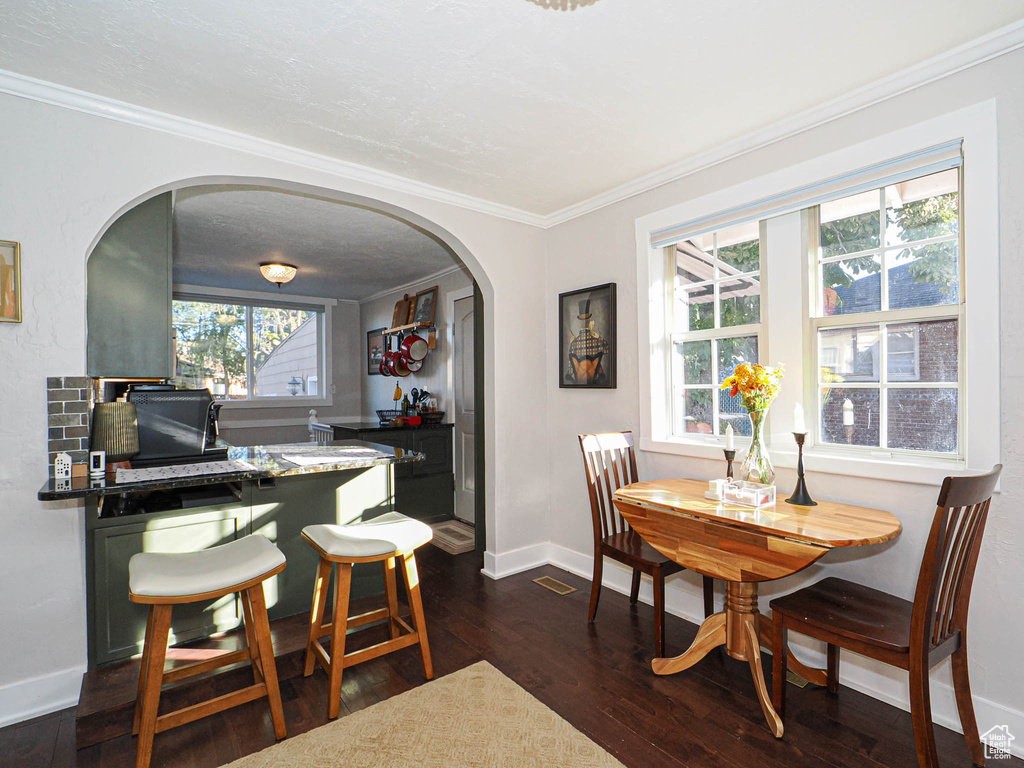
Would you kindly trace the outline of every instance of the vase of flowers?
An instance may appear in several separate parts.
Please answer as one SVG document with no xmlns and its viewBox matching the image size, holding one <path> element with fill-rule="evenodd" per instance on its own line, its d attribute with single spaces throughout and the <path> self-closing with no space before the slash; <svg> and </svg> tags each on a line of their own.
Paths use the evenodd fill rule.
<svg viewBox="0 0 1024 768">
<path fill-rule="evenodd" d="M 731 397 L 741 396 L 751 422 L 751 444 L 748 452 L 742 463 L 737 480 L 753 482 L 769 485 L 774 482 L 775 472 L 765 444 L 764 427 L 770 406 L 778 394 L 784 373 L 782 365 L 772 368 L 755 363 L 742 363 L 735 368 L 734 374 L 723 381 L 722 389 L 729 389 Z"/>
</svg>

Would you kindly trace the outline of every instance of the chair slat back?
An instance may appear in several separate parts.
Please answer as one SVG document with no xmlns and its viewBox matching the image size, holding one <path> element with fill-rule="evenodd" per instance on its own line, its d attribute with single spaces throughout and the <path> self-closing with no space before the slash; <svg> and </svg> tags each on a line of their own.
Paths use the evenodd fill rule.
<svg viewBox="0 0 1024 768">
<path fill-rule="evenodd" d="M 612 494 L 625 485 L 638 481 L 638 476 L 632 432 L 578 435 L 584 460 L 596 542 L 601 538 L 628 530 L 628 525 L 612 504 Z"/>
<path fill-rule="evenodd" d="M 926 650 L 942 643 L 955 632 L 966 628 L 971 589 L 992 495 L 1003 465 L 996 465 L 991 472 L 982 475 L 963 477 L 947 477 L 943 482 L 918 581 L 912 621 L 912 645 Z"/>
</svg>

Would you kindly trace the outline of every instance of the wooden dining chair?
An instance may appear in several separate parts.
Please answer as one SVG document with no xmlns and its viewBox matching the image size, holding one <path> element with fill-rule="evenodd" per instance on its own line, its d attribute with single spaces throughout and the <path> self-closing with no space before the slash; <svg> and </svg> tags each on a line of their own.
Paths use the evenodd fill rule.
<svg viewBox="0 0 1024 768">
<path fill-rule="evenodd" d="M 657 657 L 664 657 L 664 578 L 685 568 L 656 550 L 629 527 L 612 503 L 612 494 L 621 487 L 639 480 L 632 433 L 626 432 L 579 435 L 585 466 L 592 515 L 594 542 L 594 567 L 588 621 L 595 620 L 600 595 L 603 570 L 603 558 L 607 556 L 632 568 L 630 603 L 636 605 L 642 574 L 650 575 L 653 581 L 655 625 L 655 653 Z M 713 613 L 713 578 L 703 576 L 703 595 L 705 618 Z"/>
<path fill-rule="evenodd" d="M 938 497 L 937 507 L 925 550 L 913 602 L 865 586 L 832 577 L 770 602 L 773 615 L 773 704 L 780 717 L 784 717 L 787 634 L 790 629 L 827 642 L 827 688 L 834 693 L 838 690 L 839 648 L 844 648 L 908 671 L 910 678 L 911 714 L 920 768 L 939 768 L 933 729 L 929 688 L 929 669 L 951 655 L 955 695 L 965 739 L 974 764 L 984 765 L 983 749 L 977 728 L 968 675 L 967 620 L 972 585 L 990 502 L 1003 465 L 998 465 L 985 475 L 945 478 Z"/>
</svg>

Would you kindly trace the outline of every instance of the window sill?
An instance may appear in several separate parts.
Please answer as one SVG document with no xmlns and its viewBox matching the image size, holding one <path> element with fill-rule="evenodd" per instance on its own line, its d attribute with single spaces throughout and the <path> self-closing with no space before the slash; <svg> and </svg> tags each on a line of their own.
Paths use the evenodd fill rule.
<svg viewBox="0 0 1024 768">
<path fill-rule="evenodd" d="M 964 461 L 956 459 L 926 459 L 908 460 L 903 457 L 878 458 L 842 456 L 831 452 L 811 449 L 804 452 L 805 472 L 816 474 L 832 474 L 919 485 L 938 486 L 946 476 L 965 473 L 968 469 Z M 640 438 L 639 450 L 721 461 L 724 453 L 721 444 L 680 440 L 655 440 L 648 438 Z M 796 470 L 798 455 L 795 446 L 782 449 L 768 448 L 774 465 L 778 468 Z M 748 440 L 737 441 L 737 466 L 746 454 Z M 972 472 L 987 472 L 990 467 L 970 468 Z"/>
</svg>

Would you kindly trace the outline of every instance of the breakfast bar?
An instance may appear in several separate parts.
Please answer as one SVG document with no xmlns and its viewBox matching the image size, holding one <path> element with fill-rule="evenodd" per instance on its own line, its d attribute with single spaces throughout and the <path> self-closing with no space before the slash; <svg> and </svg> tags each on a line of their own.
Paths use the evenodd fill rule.
<svg viewBox="0 0 1024 768">
<path fill-rule="evenodd" d="M 128 560 L 138 552 L 188 552 L 223 544 L 257 532 L 265 536 L 287 556 L 287 568 L 267 582 L 267 604 L 271 620 L 307 611 L 318 560 L 300 535 L 304 526 L 320 523 L 346 524 L 370 519 L 394 510 L 395 467 L 424 460 L 422 453 L 358 440 L 228 447 L 225 461 L 107 472 L 101 480 L 79 475 L 66 480 L 50 478 L 37 494 L 41 501 L 85 500 L 86 521 L 86 575 L 88 626 L 88 656 L 90 669 L 140 654 L 148 617 L 145 608 L 128 601 Z M 239 627 L 243 611 L 238 599 L 223 598 L 184 606 L 175 612 L 171 629 L 175 642 L 183 642 Z M 384 591 L 378 569 L 355 567 L 351 594 L 356 597 Z"/>
</svg>

